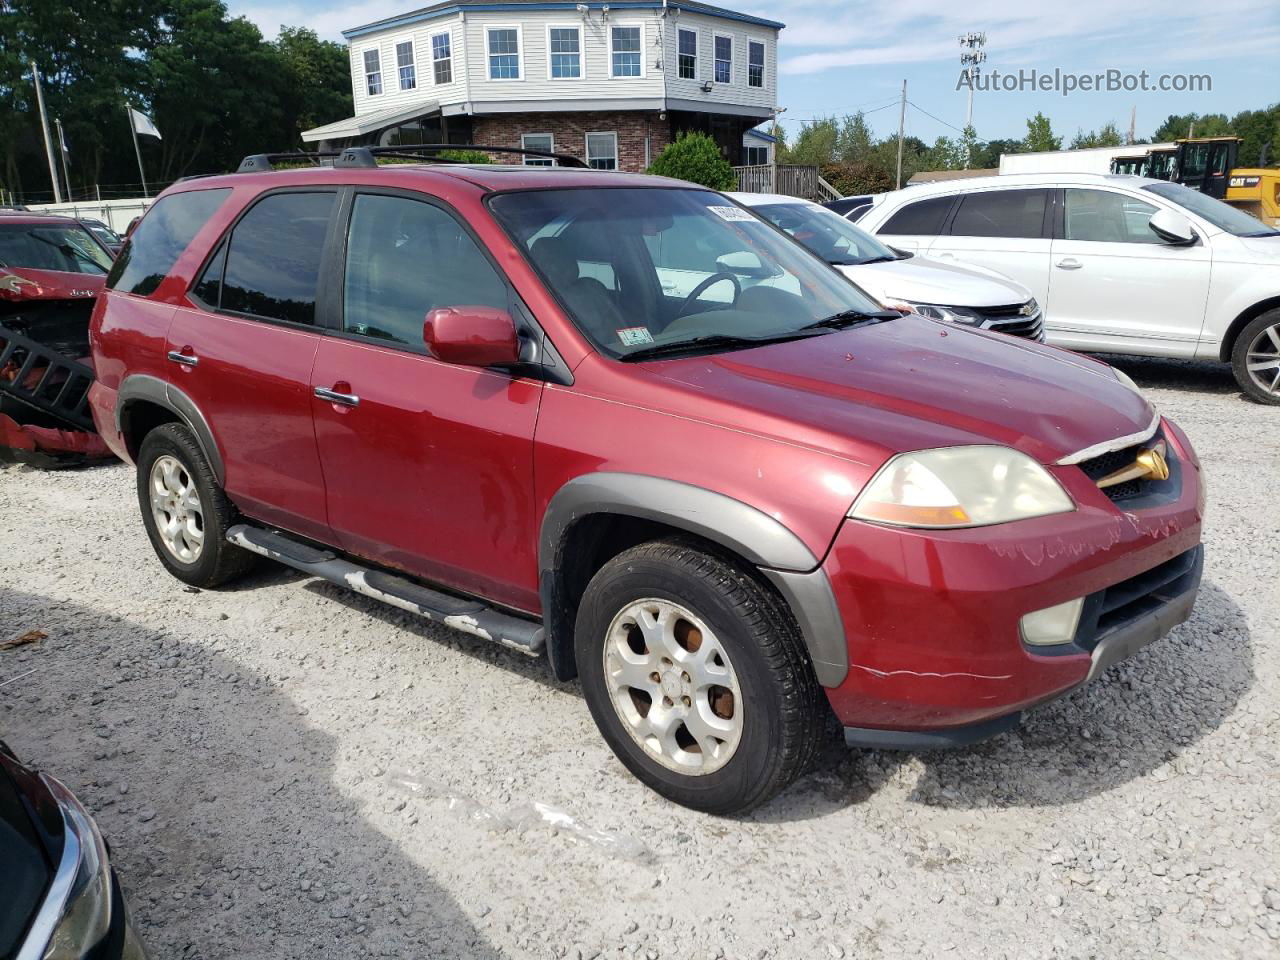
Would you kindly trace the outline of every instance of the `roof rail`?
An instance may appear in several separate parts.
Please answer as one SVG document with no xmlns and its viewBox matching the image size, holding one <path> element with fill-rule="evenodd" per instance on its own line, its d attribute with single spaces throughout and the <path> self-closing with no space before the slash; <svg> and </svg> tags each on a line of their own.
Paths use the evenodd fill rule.
<svg viewBox="0 0 1280 960">
<path fill-rule="evenodd" d="M 238 173 L 259 172 L 270 171 L 274 169 L 273 163 L 288 160 L 300 160 L 313 161 L 319 167 L 321 158 L 331 158 L 339 156 L 336 151 L 320 151 L 318 152 L 297 152 L 265 153 L 246 156 L 241 162 L 236 171 Z"/>
<path fill-rule="evenodd" d="M 433 156 L 441 152 L 469 150 L 490 153 L 514 154 L 555 160 L 565 167 L 586 168 L 587 164 L 578 157 L 567 154 L 521 148 L 468 144 L 433 143 L 429 144 L 404 144 L 391 146 L 363 147 L 347 147 L 334 162 L 334 166 L 342 168 L 367 168 L 376 166 L 378 157 L 431 159 L 431 162 L 446 163 L 466 162 L 453 158 Z"/>
</svg>

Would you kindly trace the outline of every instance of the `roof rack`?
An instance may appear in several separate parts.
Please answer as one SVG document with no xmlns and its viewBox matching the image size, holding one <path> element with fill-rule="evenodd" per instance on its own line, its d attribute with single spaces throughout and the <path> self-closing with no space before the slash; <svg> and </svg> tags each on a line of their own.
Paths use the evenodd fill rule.
<svg viewBox="0 0 1280 960">
<path fill-rule="evenodd" d="M 339 156 L 338 151 L 320 151 L 316 152 L 297 152 L 265 153 L 246 156 L 235 171 L 239 173 L 272 171 L 276 162 L 291 160 L 300 160 L 311 161 L 320 166 L 320 160 L 326 158 L 334 158 Z"/>
<path fill-rule="evenodd" d="M 471 150 L 489 153 L 510 154 L 556 160 L 563 166 L 577 168 L 588 168 L 581 158 L 567 154 L 520 148 L 470 144 L 433 143 L 429 144 L 406 144 L 376 147 L 358 146 L 345 148 L 333 163 L 336 168 L 375 168 L 379 157 L 403 159 L 427 159 L 439 163 L 466 163 L 454 158 L 433 156 L 441 152 Z"/>
</svg>

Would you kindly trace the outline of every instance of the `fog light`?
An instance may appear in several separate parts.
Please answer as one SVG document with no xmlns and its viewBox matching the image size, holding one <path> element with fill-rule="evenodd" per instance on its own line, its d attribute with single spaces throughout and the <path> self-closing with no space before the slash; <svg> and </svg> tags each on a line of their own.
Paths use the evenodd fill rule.
<svg viewBox="0 0 1280 960">
<path fill-rule="evenodd" d="M 1029 645 L 1038 646 L 1061 644 L 1071 642 L 1074 637 L 1085 598 L 1078 598 L 1057 605 L 1027 614 L 1021 618 L 1020 628 L 1023 641 Z"/>
</svg>

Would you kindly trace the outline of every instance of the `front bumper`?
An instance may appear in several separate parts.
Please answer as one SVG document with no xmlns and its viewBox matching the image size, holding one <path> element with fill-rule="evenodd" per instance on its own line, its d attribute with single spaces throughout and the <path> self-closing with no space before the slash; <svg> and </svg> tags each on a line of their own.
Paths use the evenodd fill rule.
<svg viewBox="0 0 1280 960">
<path fill-rule="evenodd" d="M 1199 467 L 1182 433 L 1165 423 L 1181 463 L 1181 489 L 1174 499 L 1125 513 L 1075 467 L 1052 467 L 1079 507 L 1075 512 L 986 528 L 945 531 L 904 530 L 849 520 L 842 527 L 823 567 L 833 587 L 848 642 L 849 670 L 842 683 L 825 691 L 850 743 L 864 746 L 924 749 L 968 743 L 1015 726 L 1021 711 L 1063 695 L 1165 634 L 1188 617 L 1197 592 L 1203 563 L 1200 540 L 1203 499 Z M 1023 644 L 1018 626 L 1023 615 L 1080 597 L 1088 598 L 1074 642 L 1046 648 Z"/>
</svg>

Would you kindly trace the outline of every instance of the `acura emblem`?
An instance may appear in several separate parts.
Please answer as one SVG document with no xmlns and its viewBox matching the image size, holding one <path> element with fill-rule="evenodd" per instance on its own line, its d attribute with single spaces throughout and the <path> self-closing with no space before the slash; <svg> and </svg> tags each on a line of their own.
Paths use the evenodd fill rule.
<svg viewBox="0 0 1280 960">
<path fill-rule="evenodd" d="M 1170 473 L 1165 456 L 1165 441 L 1159 441 L 1150 448 L 1142 450 L 1136 457 L 1133 463 L 1096 480 L 1096 485 L 1102 489 L 1132 480 L 1143 479 L 1161 481 L 1169 479 Z"/>
</svg>

